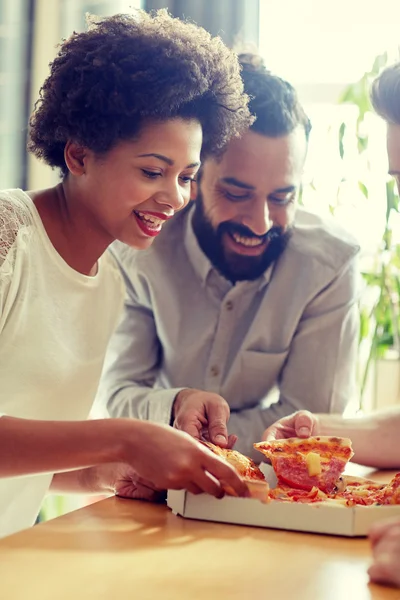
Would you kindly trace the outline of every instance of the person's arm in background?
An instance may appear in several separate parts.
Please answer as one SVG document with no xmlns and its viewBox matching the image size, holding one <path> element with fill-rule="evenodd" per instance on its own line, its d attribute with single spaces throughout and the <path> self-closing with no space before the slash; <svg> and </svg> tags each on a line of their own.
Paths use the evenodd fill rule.
<svg viewBox="0 0 400 600">
<path fill-rule="evenodd" d="M 269 440 L 293 437 L 305 437 L 317 435 L 323 435 L 350 438 L 354 452 L 352 461 L 364 465 L 379 468 L 400 468 L 400 407 L 395 407 L 385 410 L 377 411 L 361 417 L 351 418 L 344 418 L 338 415 L 322 414 L 312 414 L 307 411 L 299 411 L 280 420 L 272 425 L 264 433 L 263 438 Z"/>
<path fill-rule="evenodd" d="M 359 318 L 358 302 L 359 286 L 358 258 L 354 257 L 333 281 L 310 302 L 301 318 L 279 381 L 279 401 L 264 409 L 259 407 L 231 413 L 228 429 L 239 437 L 236 449 L 255 458 L 258 453 L 252 452 L 252 443 L 262 439 L 263 431 L 276 421 L 297 410 L 304 409 L 319 413 L 342 413 L 355 391 L 356 364 L 358 348 Z"/>
<path fill-rule="evenodd" d="M 84 494 L 85 496 L 96 495 L 115 495 L 126 498 L 146 500 L 155 502 L 165 500 L 165 491 L 158 488 L 149 481 L 139 476 L 133 468 L 125 463 L 108 463 L 71 471 L 58 473 L 53 476 L 50 488 L 50 493 L 61 494 Z"/>
</svg>

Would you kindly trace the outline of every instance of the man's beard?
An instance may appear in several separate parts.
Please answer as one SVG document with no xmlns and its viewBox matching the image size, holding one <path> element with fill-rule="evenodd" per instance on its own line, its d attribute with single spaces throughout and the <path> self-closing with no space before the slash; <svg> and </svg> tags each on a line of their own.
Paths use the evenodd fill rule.
<svg viewBox="0 0 400 600">
<path fill-rule="evenodd" d="M 193 228 L 201 249 L 221 275 L 233 283 L 237 281 L 258 279 L 279 257 L 285 249 L 291 234 L 290 230 L 284 231 L 279 227 L 272 227 L 262 239 L 269 241 L 263 253 L 258 256 L 248 256 L 237 253 L 224 251 L 223 238 L 225 234 L 229 235 L 236 233 L 245 237 L 260 239 L 260 236 L 256 236 L 249 228 L 231 221 L 227 221 L 220 223 L 216 230 L 213 226 L 204 211 L 203 199 L 199 190 L 195 204 L 193 219 Z"/>
</svg>

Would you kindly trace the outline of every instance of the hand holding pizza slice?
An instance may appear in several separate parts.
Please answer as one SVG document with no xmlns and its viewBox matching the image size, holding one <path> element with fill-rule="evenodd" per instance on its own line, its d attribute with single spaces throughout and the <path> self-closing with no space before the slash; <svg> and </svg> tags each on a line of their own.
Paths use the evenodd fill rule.
<svg viewBox="0 0 400 600">
<path fill-rule="evenodd" d="M 213 452 L 231 464 L 237 471 L 248 487 L 251 497 L 256 498 L 264 502 L 268 501 L 269 486 L 268 485 L 263 474 L 257 465 L 248 457 L 234 450 L 226 448 L 222 448 L 209 442 L 201 442 L 208 447 Z M 236 495 L 233 490 L 228 485 L 223 488 L 228 495 Z"/>
<path fill-rule="evenodd" d="M 270 460 L 279 482 L 296 489 L 309 491 L 316 488 L 328 494 L 333 492 L 342 473 L 347 463 L 353 455 L 351 441 L 346 438 L 323 436 L 317 436 L 304 439 L 298 438 L 291 438 L 272 441 L 265 441 L 254 444 L 255 448 L 262 453 Z"/>
</svg>

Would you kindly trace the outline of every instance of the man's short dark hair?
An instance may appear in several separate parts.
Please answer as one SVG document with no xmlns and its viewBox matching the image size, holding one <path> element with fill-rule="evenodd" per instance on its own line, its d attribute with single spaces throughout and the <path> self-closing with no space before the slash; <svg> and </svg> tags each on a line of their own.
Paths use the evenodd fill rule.
<svg viewBox="0 0 400 600">
<path fill-rule="evenodd" d="M 58 55 L 52 63 L 50 74 L 41 88 L 39 100 L 31 117 L 29 150 L 52 167 L 58 167 L 64 175 L 68 172 L 64 159 L 64 149 L 67 141 L 72 140 L 100 154 L 108 151 L 120 141 L 135 138 L 147 121 L 164 121 L 172 118 L 197 119 L 203 128 L 203 154 L 218 152 L 232 136 L 240 134 L 247 130 L 252 121 L 247 105 L 248 99 L 244 93 L 237 56 L 223 44 L 220 38 L 213 38 L 204 29 L 171 17 L 165 10 L 150 14 L 140 10 L 130 15 L 119 15 L 94 21 L 87 32 L 74 34 L 61 45 Z"/>
<path fill-rule="evenodd" d="M 299 101 L 296 91 L 290 83 L 268 71 L 260 57 L 254 54 L 240 54 L 239 58 L 242 68 L 242 75 L 245 91 L 250 97 L 249 109 L 256 118 L 250 129 L 254 131 L 269 137 L 277 137 L 288 135 L 299 125 L 303 126 L 307 140 L 311 129 L 311 123 Z"/>
<path fill-rule="evenodd" d="M 378 115 L 388 122 L 394 123 L 400 125 L 400 62 L 385 69 L 373 82 L 371 92 L 371 100 L 374 108 Z"/>
</svg>

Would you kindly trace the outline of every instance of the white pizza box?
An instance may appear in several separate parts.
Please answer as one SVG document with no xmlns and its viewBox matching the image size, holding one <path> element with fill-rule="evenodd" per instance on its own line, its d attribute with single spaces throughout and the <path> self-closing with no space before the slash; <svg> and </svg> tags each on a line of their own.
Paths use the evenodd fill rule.
<svg viewBox="0 0 400 600">
<path fill-rule="evenodd" d="M 375 522 L 396 516 L 400 517 L 400 505 L 386 506 L 360 506 L 348 507 L 338 504 L 321 503 L 307 504 L 272 501 L 265 503 L 253 498 L 241 498 L 226 496 L 222 499 L 217 499 L 207 494 L 195 495 L 185 491 L 168 490 L 167 503 L 174 514 L 193 519 L 288 530 L 346 536 L 366 536 L 371 525 Z M 266 477 L 272 488 L 271 474 Z M 262 470 L 266 472 L 265 466 Z"/>
</svg>

